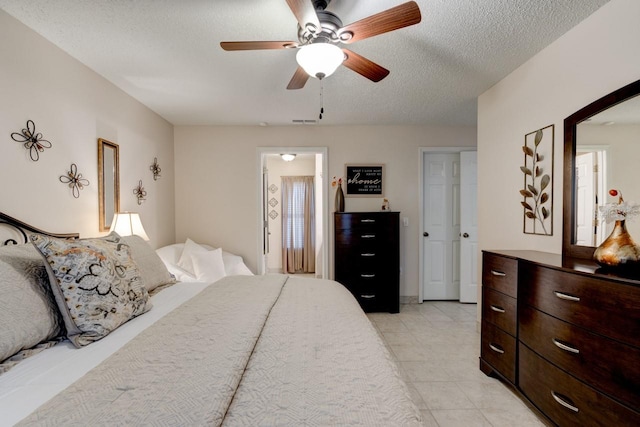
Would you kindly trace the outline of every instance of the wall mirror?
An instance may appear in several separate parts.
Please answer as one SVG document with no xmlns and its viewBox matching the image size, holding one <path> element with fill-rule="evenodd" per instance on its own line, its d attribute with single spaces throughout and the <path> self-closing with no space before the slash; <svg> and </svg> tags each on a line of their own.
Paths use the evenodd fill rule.
<svg viewBox="0 0 640 427">
<path fill-rule="evenodd" d="M 608 190 L 614 188 L 622 191 L 625 201 L 640 202 L 640 187 L 637 183 L 638 179 L 637 165 L 640 158 L 640 95 L 640 79 L 601 98 L 566 118 L 564 122 L 563 221 L 563 255 L 586 259 L 591 258 L 595 248 L 609 235 L 612 225 L 600 221 L 598 217 L 598 207 L 606 203 L 616 202 L 617 198 L 608 195 Z M 630 234 L 640 240 L 640 222 L 627 222 Z"/>
<path fill-rule="evenodd" d="M 113 218 L 115 213 L 119 212 L 120 205 L 119 204 L 120 197 L 119 190 L 119 146 L 112 142 L 102 139 L 98 139 L 98 179 L 99 201 L 99 225 L 100 231 L 109 231 Z"/>
</svg>

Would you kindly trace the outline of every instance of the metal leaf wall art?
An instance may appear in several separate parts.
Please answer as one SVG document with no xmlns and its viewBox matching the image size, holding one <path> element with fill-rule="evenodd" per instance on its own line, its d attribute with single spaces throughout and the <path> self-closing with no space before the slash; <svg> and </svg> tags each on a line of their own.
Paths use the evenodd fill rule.
<svg viewBox="0 0 640 427">
<path fill-rule="evenodd" d="M 76 164 L 72 163 L 69 170 L 66 175 L 59 176 L 59 180 L 63 183 L 66 184 L 71 188 L 73 197 L 79 198 L 80 192 L 84 187 L 89 185 L 89 180 L 82 178 L 82 174 L 78 173 Z"/>
<path fill-rule="evenodd" d="M 24 128 L 19 132 L 15 132 L 11 134 L 11 138 L 15 141 L 23 144 L 25 148 L 30 151 L 30 157 L 32 161 L 39 161 L 39 153 L 43 152 L 45 148 L 51 148 L 52 144 L 48 140 L 42 139 L 42 134 L 35 131 L 35 125 L 32 120 L 28 120 L 26 124 L 26 128 Z"/>
<path fill-rule="evenodd" d="M 136 196 L 138 205 L 141 205 L 146 199 L 147 193 L 144 188 L 142 184 L 142 180 L 140 180 L 138 185 L 133 191 L 134 195 Z"/>
<path fill-rule="evenodd" d="M 525 143 L 522 147 L 524 154 L 524 166 L 519 167 L 524 175 L 524 188 L 519 191 L 524 198 L 521 204 L 524 208 L 524 221 L 523 232 L 529 234 L 553 235 L 553 229 L 552 215 L 553 207 L 552 199 L 553 193 L 553 158 L 554 124 L 525 135 Z"/>
</svg>

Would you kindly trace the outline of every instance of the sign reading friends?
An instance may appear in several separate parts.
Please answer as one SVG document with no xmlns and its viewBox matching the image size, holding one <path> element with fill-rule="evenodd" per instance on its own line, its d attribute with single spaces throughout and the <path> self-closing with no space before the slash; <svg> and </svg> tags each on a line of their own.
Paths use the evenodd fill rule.
<svg viewBox="0 0 640 427">
<path fill-rule="evenodd" d="M 384 165 L 346 165 L 346 195 L 352 197 L 377 197 L 379 198 L 384 196 L 383 187 L 383 183 Z"/>
</svg>

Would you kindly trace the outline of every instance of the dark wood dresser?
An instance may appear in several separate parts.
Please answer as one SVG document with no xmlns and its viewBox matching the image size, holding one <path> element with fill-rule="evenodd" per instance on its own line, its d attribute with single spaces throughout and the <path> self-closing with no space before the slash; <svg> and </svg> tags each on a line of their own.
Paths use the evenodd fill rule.
<svg viewBox="0 0 640 427">
<path fill-rule="evenodd" d="M 399 312 L 399 275 L 400 271 L 399 250 L 399 212 L 344 212 L 335 214 L 334 218 L 335 242 L 335 280 L 341 283 L 351 291 L 365 312 L 384 311 L 395 313 Z"/>
<path fill-rule="evenodd" d="M 481 354 L 480 369 L 488 375 L 496 374 L 514 386 L 553 423 L 562 426 L 640 426 L 640 281 L 605 273 L 593 262 L 533 251 L 483 251 L 483 285 Z"/>
</svg>

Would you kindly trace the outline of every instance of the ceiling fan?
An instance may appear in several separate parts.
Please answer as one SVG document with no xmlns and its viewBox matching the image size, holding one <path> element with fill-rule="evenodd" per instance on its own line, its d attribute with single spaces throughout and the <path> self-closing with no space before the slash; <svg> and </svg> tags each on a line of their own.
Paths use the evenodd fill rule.
<svg viewBox="0 0 640 427">
<path fill-rule="evenodd" d="M 382 80 L 389 74 L 389 70 L 350 50 L 338 47 L 338 43 L 347 44 L 416 24 L 421 21 L 420 11 L 415 1 L 408 2 L 344 26 L 340 18 L 331 12 L 325 10 L 331 0 L 286 0 L 298 22 L 298 41 L 252 41 L 220 42 L 221 47 L 227 51 L 274 49 L 299 49 L 296 59 L 299 65 L 286 89 L 302 89 L 310 76 L 321 79 L 331 74 L 341 64 L 374 82 Z"/>
</svg>

